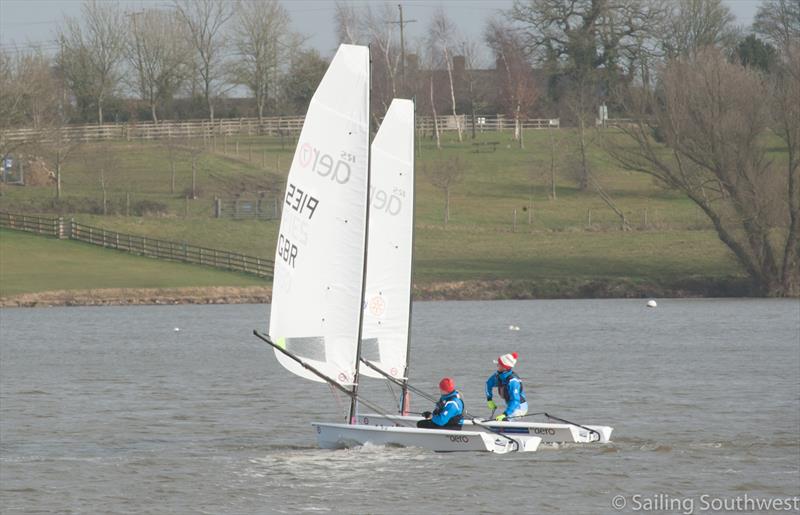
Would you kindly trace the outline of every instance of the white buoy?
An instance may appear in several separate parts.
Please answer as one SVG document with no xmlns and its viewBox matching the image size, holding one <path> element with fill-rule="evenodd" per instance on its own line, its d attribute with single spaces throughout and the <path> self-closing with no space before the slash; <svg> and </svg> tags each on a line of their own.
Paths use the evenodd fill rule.
<svg viewBox="0 0 800 515">
<path fill-rule="evenodd" d="M 180 330 L 180 328 L 179 327 L 175 327 L 174 330 L 175 332 L 179 332 Z"/>
<path fill-rule="evenodd" d="M 651 299 L 649 300 L 648 300 L 646 304 L 648 308 L 653 308 L 657 307 L 657 303 L 655 300 Z"/>
<path fill-rule="evenodd" d="M 514 326 L 513 325 L 509 325 L 508 330 L 514 330 Z"/>
</svg>

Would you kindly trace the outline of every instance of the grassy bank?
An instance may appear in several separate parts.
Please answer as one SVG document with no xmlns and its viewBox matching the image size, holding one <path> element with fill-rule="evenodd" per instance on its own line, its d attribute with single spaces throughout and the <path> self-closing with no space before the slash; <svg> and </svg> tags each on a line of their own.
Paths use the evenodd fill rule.
<svg viewBox="0 0 800 515">
<path fill-rule="evenodd" d="M 420 230 L 419 246 L 427 257 L 417 259 L 414 292 L 418 300 L 540 298 L 721 296 L 746 294 L 746 286 L 721 248 L 708 245 L 709 238 L 697 231 L 664 234 L 646 233 L 607 234 L 583 233 L 566 237 L 558 233 L 501 234 L 490 240 L 471 233 L 469 237 L 460 236 L 451 231 L 435 228 Z M 88 305 L 267 302 L 271 291 L 263 280 L 204 267 L 153 260 L 75 242 L 0 230 L 0 306 Z M 673 253 L 666 257 L 662 253 L 671 248 Z"/>
<path fill-rule="evenodd" d="M 596 135 L 589 156 L 592 173 L 629 221 L 633 231 L 619 232 L 619 219 L 593 189 L 581 191 L 576 187 L 576 136 L 573 131 L 529 131 L 525 134 L 525 149 L 519 148 L 508 133 L 479 133 L 477 142 L 498 142 L 498 150 L 476 152 L 473 139 L 457 142 L 453 133 L 446 134 L 440 151 L 429 138 L 422 138 L 418 160 L 416 276 L 420 291 L 435 292 L 438 285 L 468 281 L 471 285 L 480 284 L 502 296 L 515 296 L 518 288 L 537 295 L 591 296 L 591 291 L 620 294 L 614 284 L 631 294 L 649 290 L 682 292 L 741 291 L 743 273 L 697 209 L 683 197 L 656 184 L 646 175 L 621 170 L 608 159 L 599 142 L 605 137 L 618 137 L 612 132 Z M 3 187 L 0 209 L 15 212 L 44 213 L 59 212 L 85 223 L 118 231 L 273 258 L 278 222 L 211 219 L 213 198 L 255 198 L 257 192 L 281 191 L 295 144 L 275 137 L 231 137 L 207 142 L 196 164 L 197 199 L 186 201 L 185 194 L 191 187 L 190 144 L 201 147 L 203 142 L 182 142 L 183 146 L 170 148 L 162 142 L 110 142 L 84 145 L 75 150 L 65 166 L 62 201 L 53 201 L 53 185 Z M 464 181 L 453 188 L 449 225 L 443 225 L 444 194 L 432 186 L 425 174 L 441 160 L 459 158 L 465 167 Z M 160 215 L 124 216 L 128 195 L 133 205 L 141 201 L 158 202 L 164 209 Z M 29 275 L 8 283 L 19 291 L 37 291 L 50 283 Z M 101 177 L 113 215 L 96 214 L 102 198 Z M 151 284 L 170 285 L 167 273 L 146 275 Z M 172 193 L 170 153 L 176 157 L 176 186 Z M 556 180 L 556 197 L 551 192 L 551 157 Z M 202 284 L 225 285 L 221 275 Z M 776 145 L 773 157 L 782 158 L 782 150 Z M 80 280 L 98 283 L 90 275 Z M 67 288 L 87 285 L 79 281 Z"/>
<path fill-rule="evenodd" d="M 106 288 L 161 288 L 227 286 L 264 286 L 264 281 L 254 277 L 197 266 L 193 266 L 139 257 L 71 241 L 66 241 L 7 230 L 0 230 L 0 296 L 5 297 L 21 294 L 55 290 L 76 290 Z"/>
</svg>

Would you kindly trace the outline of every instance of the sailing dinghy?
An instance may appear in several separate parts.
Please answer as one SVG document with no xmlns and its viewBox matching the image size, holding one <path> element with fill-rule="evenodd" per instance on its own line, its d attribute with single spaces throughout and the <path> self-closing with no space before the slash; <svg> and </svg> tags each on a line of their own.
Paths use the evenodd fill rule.
<svg viewBox="0 0 800 515">
<path fill-rule="evenodd" d="M 400 415 L 367 414 L 359 417 L 357 423 L 383 427 L 414 427 L 421 417 L 409 416 L 408 373 L 410 361 L 410 328 L 414 217 L 414 105 L 411 100 L 394 99 L 371 146 L 370 201 L 368 236 L 367 265 L 362 340 L 359 358 L 366 366 L 360 370 L 363 375 L 376 378 L 384 378 L 402 388 Z M 502 422 L 466 418 L 462 429 L 518 436 L 533 436 L 549 443 L 608 443 L 613 428 L 606 426 L 585 426 L 547 415 L 559 423 L 518 421 Z M 338 428 L 337 438 L 346 440 L 345 428 Z"/>
<path fill-rule="evenodd" d="M 488 431 L 459 431 L 420 429 L 400 422 L 391 426 L 357 425 L 358 389 L 365 310 L 382 317 L 380 303 L 386 308 L 395 302 L 390 289 L 382 289 L 366 298 L 367 244 L 370 211 L 384 209 L 393 216 L 411 216 L 414 189 L 406 190 L 407 200 L 399 205 L 392 195 L 403 197 L 399 192 L 380 185 L 370 191 L 369 100 L 369 49 L 363 46 L 341 45 L 311 100 L 287 180 L 286 192 L 276 252 L 269 335 L 255 334 L 274 348 L 278 362 L 296 375 L 315 381 L 323 381 L 352 398 L 347 424 L 314 422 L 320 447 L 335 448 L 372 444 L 421 447 L 436 451 L 479 451 L 500 453 L 536 450 L 542 439 L 528 435 L 505 435 Z M 395 100 L 376 137 L 378 151 L 372 166 L 384 173 L 407 174 L 413 178 L 413 145 L 414 123 L 413 102 Z M 390 360 L 395 346 L 382 344 L 380 331 L 372 333 L 380 364 Z M 409 257 L 401 275 L 410 281 L 410 244 L 401 251 Z M 406 368 L 394 370 L 394 376 L 405 378 Z"/>
</svg>

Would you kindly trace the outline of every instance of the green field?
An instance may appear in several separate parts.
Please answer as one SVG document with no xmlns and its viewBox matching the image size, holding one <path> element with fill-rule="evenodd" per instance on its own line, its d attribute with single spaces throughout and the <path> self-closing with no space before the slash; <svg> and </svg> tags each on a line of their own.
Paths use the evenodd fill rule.
<svg viewBox="0 0 800 515">
<path fill-rule="evenodd" d="M 224 286 L 263 286 L 265 281 L 254 277 L 202 267 L 162 261 L 136 256 L 72 241 L 67 241 L 8 230 L 0 230 L 0 296 L 4 296 L 53 290 L 70 290 L 96 288 L 154 288 Z"/>
<path fill-rule="evenodd" d="M 483 279 L 580 281 L 621 279 L 658 284 L 677 284 L 689 278 L 719 281 L 744 275 L 695 206 L 676 192 L 667 190 L 645 175 L 618 169 L 602 148 L 602 139 L 619 137 L 612 131 L 594 134 L 589 156 L 592 174 L 625 213 L 633 230 L 620 232 L 618 219 L 593 189 L 579 191 L 576 186 L 576 134 L 566 129 L 552 132 L 531 130 L 525 133 L 525 149 L 519 149 L 509 132 L 479 134 L 477 140 L 457 141 L 454 133 L 446 133 L 440 151 L 430 138 L 421 138 L 418 158 L 416 276 L 418 283 Z M 69 157 L 63 176 L 63 201 L 54 203 L 54 186 L 4 186 L 0 200 L 0 210 L 31 213 L 62 213 L 83 223 L 123 232 L 271 258 L 274 254 L 277 222 L 212 219 L 213 198 L 255 198 L 257 191 L 281 191 L 295 143 L 272 137 L 230 137 L 207 142 L 197 168 L 198 199 L 187 201 L 184 193 L 191 185 L 191 169 L 188 149 L 178 150 L 176 192 L 171 194 L 169 150 L 163 142 L 108 142 L 82 145 Z M 452 189 L 450 223 L 443 225 L 444 194 L 433 187 L 424 172 L 441 160 L 456 157 L 466 164 L 464 180 Z M 157 216 L 124 216 L 126 194 L 134 204 L 143 200 L 161 203 L 167 211 Z M 99 168 L 104 168 L 103 177 L 114 216 L 89 213 L 88 205 L 96 211 L 102 197 Z M 550 198 L 550 136 L 558 140 L 555 160 L 557 199 Z M 476 153 L 474 141 L 498 142 L 498 150 Z M 16 280 L 30 291 L 48 284 L 31 278 Z M 90 278 L 79 287 L 93 287 L 97 281 Z M 152 275 L 151 285 L 167 279 Z M 772 153 L 781 156 L 778 146 Z"/>
</svg>

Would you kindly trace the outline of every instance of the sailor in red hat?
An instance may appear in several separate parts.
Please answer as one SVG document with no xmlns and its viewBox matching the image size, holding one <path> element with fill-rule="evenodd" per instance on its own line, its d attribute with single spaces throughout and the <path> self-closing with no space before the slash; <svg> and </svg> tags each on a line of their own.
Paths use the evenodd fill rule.
<svg viewBox="0 0 800 515">
<path fill-rule="evenodd" d="M 453 379 L 446 377 L 439 382 L 439 387 L 441 396 L 435 407 L 434 412 L 423 412 L 425 418 L 417 423 L 417 428 L 436 429 L 460 430 L 463 424 L 463 420 L 464 404 L 460 394 L 455 388 Z"/>
<path fill-rule="evenodd" d="M 498 421 L 508 420 L 525 415 L 528 411 L 528 404 L 526 399 L 522 382 L 513 369 L 517 362 L 518 354 L 514 352 L 500 356 L 493 362 L 497 364 L 497 372 L 491 375 L 486 382 L 485 390 L 488 408 L 494 412 L 498 407 L 493 398 L 493 389 L 497 388 L 499 394 L 504 400 L 506 404 L 505 410 L 494 419 Z"/>
</svg>

